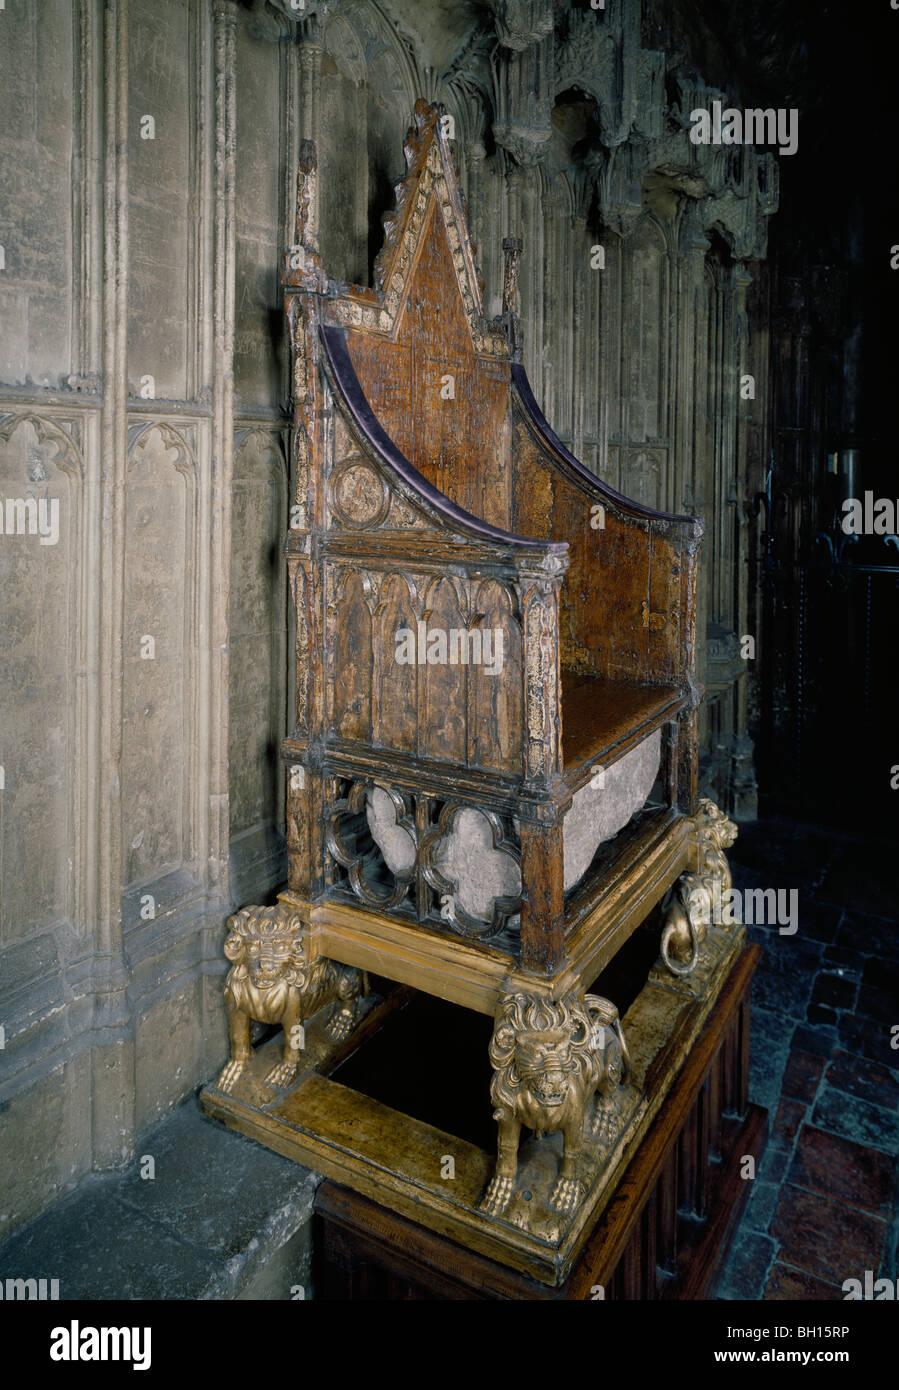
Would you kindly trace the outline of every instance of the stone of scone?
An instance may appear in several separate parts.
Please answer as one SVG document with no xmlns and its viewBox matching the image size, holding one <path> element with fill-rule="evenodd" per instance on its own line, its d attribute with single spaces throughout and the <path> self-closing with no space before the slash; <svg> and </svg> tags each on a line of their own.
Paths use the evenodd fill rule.
<svg viewBox="0 0 899 1390">
<path fill-rule="evenodd" d="M 605 771 L 602 787 L 586 786 L 574 795 L 571 807 L 564 819 L 564 887 L 566 892 L 582 878 L 601 843 L 613 837 L 645 803 L 654 784 L 660 763 L 661 731 L 656 731 Z M 475 808 L 464 808 L 455 816 L 450 834 L 434 849 L 433 864 L 447 880 L 456 881 L 455 899 L 469 916 L 490 922 L 496 896 L 518 896 L 521 890 L 520 868 L 512 857 L 495 849 L 489 822 Z M 396 826 L 393 804 L 384 790 L 376 787 L 368 792 L 366 810 L 370 831 L 389 869 L 395 874 L 412 870 L 415 854 L 410 837 Z M 513 916 L 508 923 L 514 927 L 519 918 Z"/>
<path fill-rule="evenodd" d="M 646 802 L 657 776 L 661 751 L 661 731 L 657 730 L 604 772 L 603 785 L 594 788 L 589 784 L 573 795 L 572 805 L 564 819 L 564 886 L 566 891 L 577 883 L 586 871 L 600 844 L 614 836 Z"/>
<path fill-rule="evenodd" d="M 376 786 L 368 790 L 366 798 L 366 816 L 371 834 L 391 872 L 395 875 L 412 872 L 415 862 L 415 846 L 408 832 L 397 825 L 394 805 L 389 795 L 380 787 Z"/>
</svg>

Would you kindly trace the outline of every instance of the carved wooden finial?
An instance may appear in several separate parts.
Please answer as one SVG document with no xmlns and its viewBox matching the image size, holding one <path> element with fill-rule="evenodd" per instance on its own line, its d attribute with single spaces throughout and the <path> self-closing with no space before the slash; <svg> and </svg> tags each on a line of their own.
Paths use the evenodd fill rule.
<svg viewBox="0 0 899 1390">
<path fill-rule="evenodd" d="M 301 143 L 298 165 L 294 232 L 292 242 L 285 259 L 284 283 L 289 287 L 313 288 L 309 278 L 322 270 L 319 252 L 319 215 L 317 155 L 313 140 L 304 139 Z"/>
<path fill-rule="evenodd" d="M 316 253 L 319 249 L 318 236 L 318 174 L 315 142 L 309 139 L 304 139 L 301 144 L 298 168 L 295 236 L 294 243 Z"/>
</svg>

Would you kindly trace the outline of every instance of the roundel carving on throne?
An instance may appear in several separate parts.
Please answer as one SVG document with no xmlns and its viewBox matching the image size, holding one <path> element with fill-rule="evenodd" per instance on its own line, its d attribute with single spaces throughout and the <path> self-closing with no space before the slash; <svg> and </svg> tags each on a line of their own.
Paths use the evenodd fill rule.
<svg viewBox="0 0 899 1390">
<path fill-rule="evenodd" d="M 390 494 L 386 485 L 374 468 L 363 457 L 350 457 L 340 464 L 332 477 L 330 487 L 330 504 L 335 519 L 341 524 L 358 529 L 368 529 L 380 525 L 385 519 L 389 510 Z"/>
</svg>

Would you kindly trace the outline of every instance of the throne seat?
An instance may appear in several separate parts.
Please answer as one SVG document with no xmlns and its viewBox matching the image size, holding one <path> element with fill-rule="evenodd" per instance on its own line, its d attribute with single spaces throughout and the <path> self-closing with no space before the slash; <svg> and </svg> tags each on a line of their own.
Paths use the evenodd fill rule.
<svg viewBox="0 0 899 1390">
<path fill-rule="evenodd" d="M 562 733 L 561 743 L 562 771 L 569 789 L 574 793 L 597 767 L 606 769 L 660 729 L 664 723 L 676 718 L 686 705 L 684 695 L 675 686 L 642 684 L 636 681 L 610 678 L 600 674 L 563 670 L 561 674 Z"/>
</svg>

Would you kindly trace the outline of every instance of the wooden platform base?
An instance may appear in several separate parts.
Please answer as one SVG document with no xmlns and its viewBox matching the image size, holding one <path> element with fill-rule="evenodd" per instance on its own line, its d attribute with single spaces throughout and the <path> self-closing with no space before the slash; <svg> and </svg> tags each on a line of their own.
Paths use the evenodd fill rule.
<svg viewBox="0 0 899 1390">
<path fill-rule="evenodd" d="M 744 947 L 745 931 L 710 926 L 694 974 L 678 980 L 656 965 L 624 1016 L 633 1074 L 616 1096 L 619 1118 L 608 1137 L 582 1146 L 578 1175 L 584 1197 L 573 1211 L 560 1215 L 549 1202 L 561 1156 L 561 1133 L 525 1140 L 520 1147 L 518 1176 L 509 1206 L 500 1218 L 489 1215 L 479 1207 L 495 1162 L 495 1129 L 490 1120 L 488 1060 L 489 1020 L 449 1006 L 450 1018 L 425 1018 L 409 1027 L 416 999 L 398 1008 L 394 998 L 367 1001 L 367 1014 L 350 1037 L 336 1044 L 326 1035 L 324 1012 L 308 1022 L 301 1074 L 284 1090 L 272 1089 L 265 1079 L 279 1054 L 280 1036 L 259 1047 L 228 1094 L 211 1085 L 200 1095 L 206 1113 L 445 1238 L 553 1286 L 563 1284 L 689 1058 L 705 1057 L 705 1071 L 716 1075 L 717 1113 L 744 1109 L 749 1017 L 745 997 L 757 953 Z M 479 1119 L 482 1129 L 453 1107 L 461 1095 Z M 388 1040 L 404 1030 L 404 1042 L 391 1056 Z M 488 1030 L 479 1043 L 465 1032 L 479 1026 Z M 418 1084 L 399 1089 L 396 1081 L 412 1077 Z M 712 1066 L 716 1049 L 723 1057 L 717 1072 Z M 708 1034 L 707 1024 L 713 1016 L 720 1020 Z"/>
<path fill-rule="evenodd" d="M 334 1182 L 322 1183 L 316 1198 L 316 1298 L 332 1300 L 612 1299 L 702 1299 L 712 1286 L 751 1187 L 749 1158 L 757 1167 L 767 1128 L 767 1111 L 747 1103 L 749 988 L 760 950 L 749 946 L 742 953 L 673 1086 L 564 1283 L 554 1288 L 489 1259 Z"/>
</svg>

